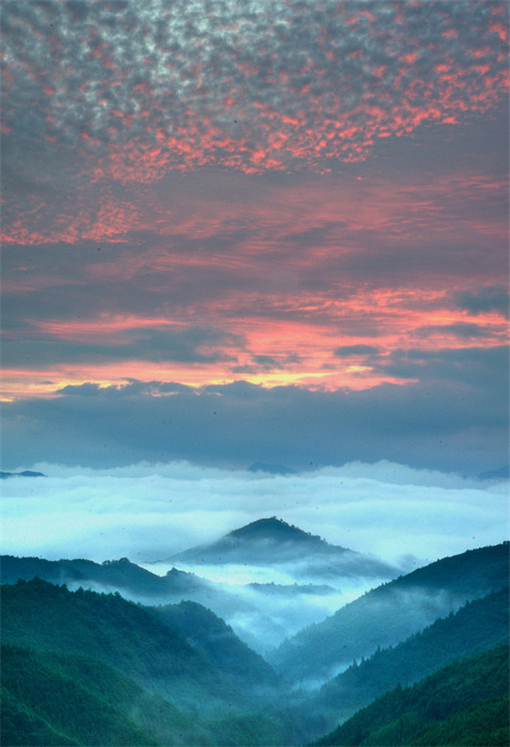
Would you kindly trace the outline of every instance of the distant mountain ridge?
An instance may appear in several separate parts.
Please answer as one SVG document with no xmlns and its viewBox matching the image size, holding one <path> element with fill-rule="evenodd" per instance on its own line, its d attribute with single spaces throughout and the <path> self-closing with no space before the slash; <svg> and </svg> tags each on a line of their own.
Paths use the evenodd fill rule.
<svg viewBox="0 0 510 747">
<path fill-rule="evenodd" d="M 346 548 L 329 545 L 325 540 L 317 535 L 314 535 L 273 516 L 269 518 L 262 518 L 229 533 L 225 538 L 232 538 L 241 541 L 267 541 L 269 540 L 281 543 L 306 543 L 307 546 L 314 549 L 320 549 L 325 552 L 329 552 L 333 550 L 339 550 L 346 551 Z"/>
<path fill-rule="evenodd" d="M 510 476 L 510 465 L 508 464 L 497 469 L 485 471 L 478 474 L 478 479 L 483 480 L 507 480 Z"/>
<path fill-rule="evenodd" d="M 168 562 L 195 565 L 226 565 L 230 564 L 264 566 L 295 564 L 300 570 L 301 575 L 314 574 L 334 578 L 363 576 L 384 579 L 395 577 L 397 570 L 383 562 L 342 547 L 331 545 L 319 536 L 308 533 L 274 516 L 269 518 L 262 518 L 229 533 L 215 542 L 198 546 L 169 557 Z"/>
<path fill-rule="evenodd" d="M 346 548 L 331 546 L 324 539 L 306 532 L 274 516 L 272 517 L 259 519 L 247 525 L 232 531 L 215 542 L 197 546 L 172 556 L 170 561 L 190 561 L 194 563 L 208 563 L 221 564 L 239 562 L 245 562 L 248 555 L 259 564 L 287 562 L 291 555 L 301 559 L 304 551 L 332 554 L 349 552 Z M 268 557 L 263 553 L 276 552 L 274 556 Z"/>
<path fill-rule="evenodd" d="M 52 561 L 39 558 L 21 558 L 5 555 L 0 558 L 0 575 L 3 583 L 15 583 L 18 579 L 29 580 L 36 577 L 58 584 L 72 584 L 76 582 L 87 582 L 102 585 L 106 589 L 118 590 L 122 589 L 126 592 L 148 597 L 163 597 L 179 593 L 184 590 L 209 588 L 214 585 L 198 577 L 194 574 L 172 569 L 163 577 L 152 573 L 124 558 L 98 563 L 83 558 Z"/>
<path fill-rule="evenodd" d="M 197 602 L 206 606 L 222 617 L 228 616 L 233 612 L 249 612 L 250 606 L 246 601 L 224 591 L 221 586 L 194 574 L 173 568 L 167 572 L 165 576 L 159 576 L 131 562 L 126 558 L 100 563 L 84 559 L 67 559 L 52 561 L 39 558 L 22 558 L 7 556 L 0 556 L 0 575 L 2 583 L 14 583 L 20 579 L 29 581 L 37 577 L 57 585 L 65 584 L 72 590 L 80 587 L 103 592 L 120 592 L 125 598 L 140 601 L 145 604 L 175 604 L 184 600 Z"/>
<path fill-rule="evenodd" d="M 37 576 L 55 584 L 67 584 L 71 590 L 81 587 L 102 592 L 119 592 L 127 599 L 145 604 L 175 604 L 185 600 L 202 604 L 227 621 L 241 638 L 259 653 L 264 653 L 278 645 L 286 636 L 294 634 L 303 626 L 321 620 L 358 593 L 398 575 L 398 570 L 374 558 L 329 544 L 323 539 L 274 517 L 260 519 L 234 530 L 217 542 L 189 550 L 155 564 L 160 572 L 152 572 L 152 563 L 142 568 L 125 558 L 99 563 L 82 558 L 51 561 L 40 558 L 21 558 L 6 556 L 0 559 L 0 574 L 4 583 L 12 583 L 20 579 L 29 580 Z M 299 605 L 300 615 L 293 614 L 288 603 L 291 598 Z M 203 572 L 215 580 L 202 577 L 201 567 L 208 564 L 213 567 Z M 234 570 L 231 565 L 240 566 Z"/>
</svg>

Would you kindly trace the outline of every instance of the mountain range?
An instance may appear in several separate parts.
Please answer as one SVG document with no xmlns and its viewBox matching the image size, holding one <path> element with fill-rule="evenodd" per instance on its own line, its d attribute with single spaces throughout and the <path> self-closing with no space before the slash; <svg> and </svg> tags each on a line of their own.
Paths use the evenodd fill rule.
<svg viewBox="0 0 510 747">
<path fill-rule="evenodd" d="M 306 628 L 285 642 L 267 657 L 271 664 L 287 678 L 293 681 L 323 682 L 346 668 L 353 661 L 372 654 L 377 648 L 391 646 L 461 607 L 467 601 L 477 599 L 508 586 L 510 568 L 508 542 L 497 546 L 468 551 L 460 555 L 442 559 L 378 587 L 339 609 L 334 615 L 321 622 Z"/>
<path fill-rule="evenodd" d="M 231 630 L 209 611 L 196 605 L 172 610 L 147 608 L 125 600 L 118 594 L 101 594 L 91 591 L 70 592 L 65 586 L 56 586 L 39 579 L 3 586 L 2 640 L 10 649 L 10 658 L 29 660 L 42 656 L 45 669 L 63 671 L 56 654 L 64 664 L 64 672 L 82 657 L 74 679 L 78 688 L 90 690 L 80 673 L 84 670 L 86 681 L 91 668 L 101 680 L 111 678 L 111 669 L 144 694 L 156 693 L 170 704 L 177 717 L 177 732 L 183 724 L 196 724 L 190 743 L 200 743 L 200 732 L 208 734 L 206 743 L 221 744 L 224 738 L 222 720 L 248 718 L 256 706 L 257 715 L 266 703 L 260 692 L 271 693 L 279 684 L 279 679 L 267 663 L 235 637 Z M 12 701 L 25 713 L 32 712 L 43 720 L 48 706 L 40 693 L 33 693 L 28 682 L 19 682 L 14 671 L 9 670 L 10 676 L 4 684 Z M 262 730 L 258 733 L 267 735 L 267 725 L 281 730 L 280 722 L 258 717 Z M 164 735 L 169 744 L 181 744 L 178 732 Z M 136 718 L 134 723 L 143 726 Z M 48 659 L 48 651 L 54 655 Z"/>
<path fill-rule="evenodd" d="M 282 642 L 290 634 L 297 633 L 302 626 L 321 620 L 344 603 L 382 580 L 396 577 L 398 570 L 373 558 L 331 544 L 273 517 L 256 521 L 230 533 L 216 542 L 186 551 L 161 562 L 148 564 L 144 569 L 125 558 L 98 563 L 85 559 L 66 559 L 51 561 L 39 558 L 19 558 L 4 555 L 0 563 L 2 581 L 6 583 L 38 577 L 57 584 L 67 584 L 70 589 L 81 587 L 99 591 L 118 592 L 128 599 L 146 604 L 165 604 L 191 601 L 204 605 L 231 624 L 244 641 L 261 654 Z M 235 583 L 239 566 L 243 575 L 250 571 L 262 570 L 268 582 Z M 224 582 L 214 582 L 196 573 L 206 569 L 206 559 L 208 568 L 220 569 Z M 299 604 L 300 616 L 296 617 L 289 605 L 290 598 Z M 271 580 L 275 571 L 291 583 L 276 583 Z M 187 570 L 176 568 L 182 564 Z M 148 569 L 161 571 L 161 575 Z"/>
<path fill-rule="evenodd" d="M 506 744 L 505 709 L 508 696 L 508 671 L 505 667 L 509 625 L 508 609 L 509 545 L 505 543 L 445 558 L 402 576 L 388 579 L 359 593 L 354 601 L 343 600 L 325 572 L 322 583 L 250 583 L 232 588 L 174 567 L 160 576 L 125 559 L 98 564 L 86 559 L 53 561 L 5 556 L 2 560 L 2 745 L 13 745 L 97 745 L 292 745 L 318 740 L 317 744 L 405 745 Z M 203 557 L 228 578 L 242 557 L 278 574 L 298 552 L 335 563 L 343 556 L 370 565 L 377 562 L 270 517 L 245 526 L 204 547 L 190 549 L 186 557 Z M 265 624 L 289 629 L 289 638 L 262 656 L 236 633 L 238 628 L 263 638 Z M 319 620 L 307 625 L 307 610 L 313 605 Z M 223 604 L 227 614 L 219 616 L 211 608 Z M 327 605 L 339 601 L 338 608 L 330 615 Z M 221 618 L 230 616 L 237 626 Z"/>
<path fill-rule="evenodd" d="M 507 642 L 510 623 L 509 614 L 509 587 L 467 603 L 455 613 L 439 619 L 426 628 L 402 641 L 393 647 L 378 649 L 369 657 L 356 661 L 346 670 L 327 682 L 319 689 L 294 699 L 293 710 L 295 719 L 301 722 L 303 731 L 312 738 L 313 734 L 327 731 L 385 693 L 399 686 L 407 686 L 415 683 L 437 670 L 459 659 Z M 302 719 L 303 707 L 306 708 L 306 718 Z"/>
<path fill-rule="evenodd" d="M 44 473 L 27 470 L 19 472 L 0 471 L 0 479 L 6 479 L 14 477 L 27 477 L 31 478 L 40 477 L 47 477 Z"/>
</svg>

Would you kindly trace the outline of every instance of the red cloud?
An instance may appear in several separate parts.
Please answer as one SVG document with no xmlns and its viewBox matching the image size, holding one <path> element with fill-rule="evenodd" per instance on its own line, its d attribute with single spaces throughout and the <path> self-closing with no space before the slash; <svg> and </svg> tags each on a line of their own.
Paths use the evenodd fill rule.
<svg viewBox="0 0 510 747">
<path fill-rule="evenodd" d="M 38 10 L 25 20 L 26 42 L 14 42 L 5 63 L 4 127 L 17 130 L 28 98 L 33 97 L 33 112 L 44 124 L 39 133 L 50 143 L 74 136 L 85 157 L 94 161 L 86 171 L 97 179 L 112 178 L 125 183 L 155 181 L 170 170 L 190 170 L 205 165 L 219 165 L 248 172 L 309 170 L 326 173 L 340 163 L 366 159 L 378 137 L 407 134 L 425 122 L 459 123 L 468 112 L 484 112 L 508 93 L 505 11 L 502 4 L 414 3 L 392 5 L 384 2 L 347 9 L 334 2 L 319 8 L 276 2 L 271 18 L 231 9 L 231 24 L 210 11 L 202 35 L 190 36 L 195 20 L 187 20 L 187 4 L 170 15 L 141 8 L 129 34 L 120 21 L 113 37 L 103 25 L 99 5 L 86 28 L 64 13 L 59 22 L 65 37 L 56 30 L 47 36 L 47 18 L 35 29 Z M 161 42 L 160 26 L 167 28 L 166 44 Z M 48 3 L 47 14 L 55 4 Z M 17 97 L 28 86 L 29 92 Z"/>
</svg>

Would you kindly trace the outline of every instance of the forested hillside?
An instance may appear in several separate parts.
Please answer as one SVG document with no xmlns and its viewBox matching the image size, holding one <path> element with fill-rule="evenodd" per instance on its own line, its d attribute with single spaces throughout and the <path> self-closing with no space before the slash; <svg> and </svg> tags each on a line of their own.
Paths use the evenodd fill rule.
<svg viewBox="0 0 510 747">
<path fill-rule="evenodd" d="M 396 644 L 434 622 L 438 618 L 458 609 L 468 600 L 473 600 L 508 586 L 509 570 L 509 547 L 507 542 L 496 546 L 483 548 L 440 560 L 377 588 L 341 608 L 332 616 L 320 623 L 310 626 L 283 644 L 268 657 L 271 664 L 289 680 L 323 682 L 362 657 L 371 655 L 379 647 L 388 647 Z"/>
<path fill-rule="evenodd" d="M 6 645 L 2 646 L 2 745 L 88 744 L 113 744 L 152 745 L 158 743 L 154 731 L 154 726 L 169 739 L 173 730 L 188 738 L 193 736 L 192 719 L 181 714 L 162 698 L 151 694 L 113 668 L 88 657 L 45 651 L 38 651 Z"/>
<path fill-rule="evenodd" d="M 280 683 L 281 679 L 262 657 L 253 651 L 235 635 L 231 627 L 209 610 L 201 605 L 191 602 L 182 602 L 177 605 L 166 605 L 151 609 L 154 615 L 184 637 L 186 641 L 202 654 L 211 665 L 237 687 L 257 691 L 276 686 Z"/>
<path fill-rule="evenodd" d="M 190 642 L 193 636 L 186 636 L 185 609 L 178 611 L 174 618 L 181 617 L 180 632 L 165 618 L 165 613 L 128 602 L 118 595 L 109 595 L 80 590 L 75 592 L 36 579 L 3 587 L 3 640 L 20 658 L 19 648 L 31 650 L 23 656 L 31 656 L 34 669 L 55 680 L 55 689 L 61 688 L 59 668 L 55 676 L 55 659 L 44 658 L 51 653 L 65 658 L 78 655 L 111 668 L 137 686 L 161 694 L 182 716 L 187 724 L 192 716 L 195 731 L 204 730 L 210 744 L 235 744 L 240 730 L 259 745 L 269 734 L 278 743 L 283 743 L 285 730 L 279 720 L 261 715 L 266 700 L 276 697 L 278 678 L 260 657 L 247 649 L 221 621 L 213 625 L 212 613 L 195 608 L 192 624 L 198 637 L 197 623 L 201 620 L 202 629 L 207 632 L 200 650 Z M 12 666 L 8 703 L 17 712 L 40 714 L 27 701 L 26 666 L 16 676 L 16 668 Z M 219 650 L 213 657 L 207 650 L 212 645 L 206 641 L 214 625 L 221 634 L 216 641 Z M 88 693 L 91 685 L 82 683 L 80 668 L 75 665 L 73 679 L 78 693 L 83 686 Z M 257 692 L 263 684 L 265 700 L 250 691 L 249 682 L 257 683 Z M 41 717 L 47 723 L 53 723 L 43 707 Z M 242 656 L 243 674 L 241 678 L 237 655 Z M 97 705 L 97 693 L 92 691 L 92 703 Z M 79 738 L 67 732 L 69 739 Z M 17 693 L 14 707 L 13 692 Z M 229 661 L 235 662 L 231 671 Z"/>
<path fill-rule="evenodd" d="M 345 671 L 328 682 L 317 692 L 304 694 L 302 701 L 298 700 L 293 711 L 296 719 L 302 722 L 303 731 L 308 733 L 311 738 L 319 733 L 332 729 L 334 725 L 347 719 L 356 711 L 399 684 L 403 686 L 412 684 L 455 660 L 509 642 L 509 592 L 508 588 L 489 595 L 483 599 L 469 602 L 455 614 L 438 620 L 421 632 L 412 636 L 394 647 L 378 650 L 370 657 L 352 665 Z M 302 717 L 305 703 L 307 716 Z"/>
<path fill-rule="evenodd" d="M 444 559 L 365 594 L 322 623 L 307 629 L 274 654 L 282 673 L 276 673 L 264 658 L 249 648 L 220 617 L 196 602 L 149 606 L 125 600 L 120 594 L 70 588 L 36 578 L 2 586 L 2 744 L 8 747 L 143 745 L 179 745 L 280 747 L 305 743 L 339 727 L 319 744 L 408 745 L 501 745 L 506 733 L 502 721 L 508 689 L 508 672 L 502 659 L 509 632 L 508 543 Z M 125 560 L 100 565 L 74 560 L 70 576 L 101 568 L 100 573 L 151 584 L 152 576 Z M 325 662 L 338 662 L 338 655 L 349 661 L 344 671 L 319 688 L 297 689 L 283 674 L 302 672 L 323 673 Z M 62 562 L 46 565 L 46 561 L 27 558 L 11 564 L 9 572 L 42 568 L 50 575 L 63 570 Z M 299 616 L 299 597 L 291 597 Z M 283 667 L 281 653 L 289 657 Z"/>
<path fill-rule="evenodd" d="M 504 645 L 467 659 L 449 665 L 411 687 L 405 688 L 399 686 L 357 713 L 331 734 L 316 742 L 316 746 L 338 745 L 383 746 L 392 745 L 406 747 L 416 745 L 444 747 L 451 745 L 479 746 L 484 747 L 507 745 L 509 737 L 508 718 L 509 653 L 508 646 Z"/>
</svg>

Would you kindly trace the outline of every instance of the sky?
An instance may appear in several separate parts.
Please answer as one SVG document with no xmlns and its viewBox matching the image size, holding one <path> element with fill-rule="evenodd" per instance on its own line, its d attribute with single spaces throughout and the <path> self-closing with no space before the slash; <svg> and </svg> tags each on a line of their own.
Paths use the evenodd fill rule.
<svg viewBox="0 0 510 747">
<path fill-rule="evenodd" d="M 200 467 L 236 471 L 258 461 L 285 465 L 300 472 L 384 460 L 410 468 L 473 476 L 508 464 L 507 405 L 508 229 L 508 17 L 506 4 L 497 0 L 346 0 L 3 0 L 1 18 L 3 29 L 2 184 L 3 470 L 25 469 L 42 462 L 95 470 L 184 461 Z"/>
</svg>

